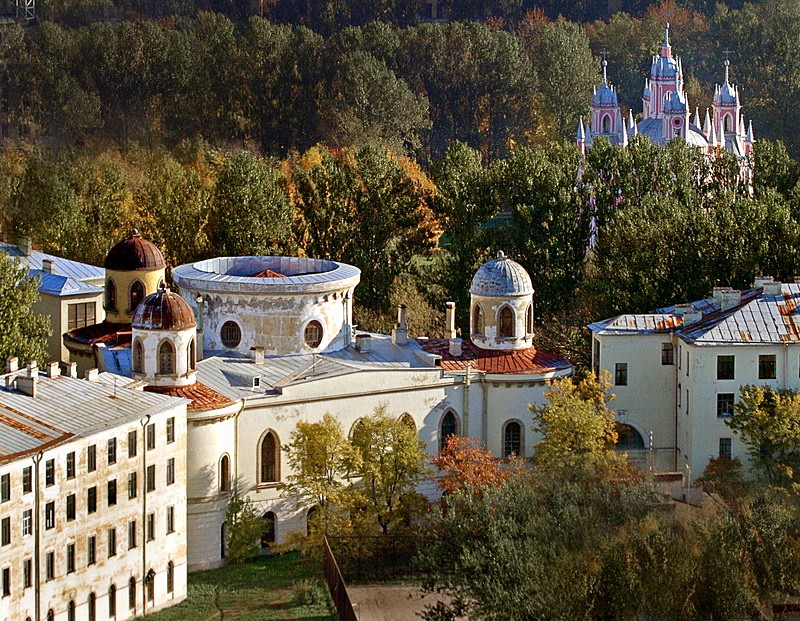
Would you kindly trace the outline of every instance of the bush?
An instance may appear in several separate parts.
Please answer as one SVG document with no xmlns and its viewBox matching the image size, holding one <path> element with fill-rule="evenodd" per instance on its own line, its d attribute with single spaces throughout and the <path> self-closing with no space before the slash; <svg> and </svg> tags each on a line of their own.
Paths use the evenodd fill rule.
<svg viewBox="0 0 800 621">
<path fill-rule="evenodd" d="M 303 579 L 293 584 L 293 591 L 291 600 L 291 604 L 295 606 L 317 606 L 325 604 L 327 600 L 325 594 L 323 587 L 319 581 L 310 579 Z"/>
</svg>

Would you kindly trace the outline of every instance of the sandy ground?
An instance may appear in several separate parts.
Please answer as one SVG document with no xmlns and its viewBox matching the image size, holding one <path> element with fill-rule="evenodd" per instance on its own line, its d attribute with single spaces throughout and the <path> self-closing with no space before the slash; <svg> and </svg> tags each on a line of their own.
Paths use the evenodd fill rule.
<svg viewBox="0 0 800 621">
<path fill-rule="evenodd" d="M 372 586 L 352 586 L 347 589 L 357 617 L 359 621 L 420 621 L 420 617 L 415 613 L 424 611 L 425 605 L 429 605 L 444 597 L 439 594 L 427 594 L 423 597 L 419 587 L 407 585 L 394 586 L 380 585 Z"/>
</svg>

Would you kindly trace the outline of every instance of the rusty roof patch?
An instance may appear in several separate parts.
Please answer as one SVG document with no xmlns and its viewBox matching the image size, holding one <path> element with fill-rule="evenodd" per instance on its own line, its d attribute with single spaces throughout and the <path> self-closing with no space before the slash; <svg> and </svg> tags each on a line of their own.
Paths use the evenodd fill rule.
<svg viewBox="0 0 800 621">
<path fill-rule="evenodd" d="M 444 369 L 450 371 L 465 370 L 468 365 L 475 370 L 488 373 L 507 374 L 533 374 L 550 373 L 571 368 L 573 364 L 568 360 L 555 354 L 539 351 L 532 347 L 521 350 L 506 350 L 502 351 L 482 349 L 469 340 L 462 341 L 462 356 L 453 356 L 449 351 L 449 339 L 432 339 L 418 342 L 424 351 L 441 356 L 440 366 Z"/>
</svg>

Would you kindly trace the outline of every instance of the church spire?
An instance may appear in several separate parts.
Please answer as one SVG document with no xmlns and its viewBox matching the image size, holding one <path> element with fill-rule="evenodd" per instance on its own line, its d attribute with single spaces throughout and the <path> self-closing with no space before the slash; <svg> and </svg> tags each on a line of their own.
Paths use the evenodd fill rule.
<svg viewBox="0 0 800 621">
<path fill-rule="evenodd" d="M 662 46 L 661 56 L 665 58 L 672 58 L 671 48 L 669 40 L 669 30 L 670 26 L 669 22 L 665 22 L 665 29 L 664 40 Z"/>
</svg>

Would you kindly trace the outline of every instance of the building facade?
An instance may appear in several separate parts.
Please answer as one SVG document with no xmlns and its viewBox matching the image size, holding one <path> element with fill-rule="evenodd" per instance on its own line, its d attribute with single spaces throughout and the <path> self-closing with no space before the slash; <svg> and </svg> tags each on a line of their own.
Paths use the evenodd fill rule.
<svg viewBox="0 0 800 621">
<path fill-rule="evenodd" d="M 0 387 L 0 581 L 0 618 L 23 621 L 65 621 L 106 618 L 131 619 L 179 602 L 186 597 L 186 401 L 124 387 L 130 379 L 93 373 L 86 379 L 75 378 L 75 365 L 68 365 L 67 376 L 60 374 L 58 363 L 52 363 L 42 372 L 33 363 L 19 370 L 15 359 L 10 359 Z"/>
<path fill-rule="evenodd" d="M 694 478 L 701 476 L 710 458 L 739 458 L 746 463 L 747 457 L 744 445 L 725 423 L 738 399 L 741 384 L 800 390 L 800 316 L 797 311 L 800 285 L 775 282 L 768 278 L 756 279 L 753 288 L 741 291 L 717 286 L 711 298 L 659 309 L 651 313 L 622 315 L 591 324 L 593 369 L 610 373 L 616 397 L 610 406 L 616 409 L 618 421 L 627 426 L 635 444 L 655 451 L 660 468 L 690 469 Z"/>
</svg>

